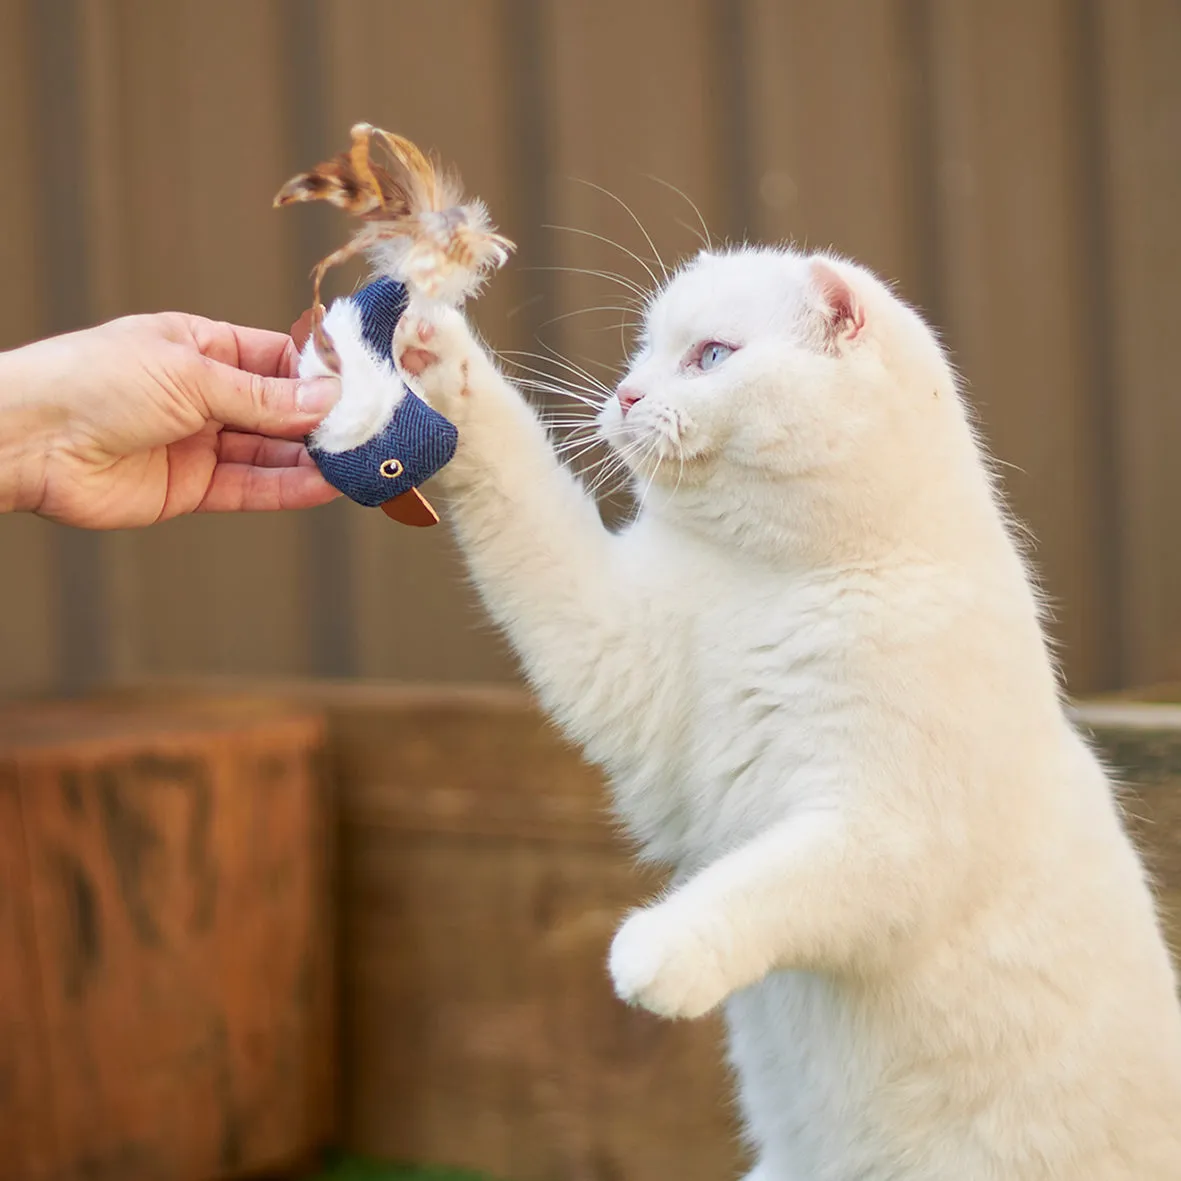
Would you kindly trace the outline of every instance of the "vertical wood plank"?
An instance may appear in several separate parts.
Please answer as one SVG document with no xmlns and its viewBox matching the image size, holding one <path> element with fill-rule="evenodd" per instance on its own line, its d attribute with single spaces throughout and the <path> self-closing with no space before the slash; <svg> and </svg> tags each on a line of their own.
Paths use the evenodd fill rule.
<svg viewBox="0 0 1181 1181">
<path fill-rule="evenodd" d="M 30 877 L 17 769 L 10 764 L 0 765 L 0 1017 L 0 1154 L 6 1173 L 31 1181 L 50 1181 L 60 1168 L 54 1102 L 48 1065 L 48 1043 L 30 896 Z"/>
<path fill-rule="evenodd" d="M 915 302 L 929 303 L 925 272 L 925 248 L 915 188 L 920 181 L 910 89 L 911 75 L 922 68 L 921 45 L 907 39 L 904 4 L 897 0 L 842 0 L 817 6 L 804 0 L 754 0 L 748 25 L 749 103 L 753 149 L 751 184 L 758 196 L 752 205 L 758 236 L 767 239 L 793 239 L 806 248 L 833 248 L 858 259 L 889 280 L 899 282 L 901 295 Z"/>
<path fill-rule="evenodd" d="M 289 279 L 287 231 L 269 204 L 287 168 L 279 52 L 285 7 L 274 0 L 245 5 L 219 0 L 160 5 L 143 0 L 125 0 L 116 8 L 120 92 L 114 114 L 121 132 L 118 177 L 126 234 L 126 305 L 135 310 L 177 309 L 285 331 L 303 306 Z M 301 523 L 294 513 L 189 518 L 137 534 L 126 544 L 136 568 L 134 609 L 141 619 L 137 663 L 147 672 L 270 670 L 279 674 L 303 671 L 308 665 L 307 621 L 301 573 Z"/>
<path fill-rule="evenodd" d="M 0 698 L 45 690 L 56 684 L 58 664 L 57 598 L 54 573 L 53 527 L 45 521 L 26 515 L 0 515 L 0 558 L 4 571 L 0 584 Z"/>
<path fill-rule="evenodd" d="M 1109 321 L 1102 326 L 1112 341 L 1114 387 L 1108 393 L 1116 406 L 1120 509 L 1118 562 L 1124 578 L 1121 629 L 1124 644 L 1122 678 L 1129 686 L 1181 679 L 1181 442 L 1181 414 L 1174 328 L 1181 264 L 1181 90 L 1181 7 L 1169 0 L 1099 0 L 1094 5 L 1100 74 L 1093 82 L 1099 89 L 1100 128 L 1110 252 Z"/>
<path fill-rule="evenodd" d="M 566 316 L 547 336 L 580 364 L 602 362 L 618 366 L 624 361 L 616 325 L 635 316 L 629 311 L 580 314 L 597 305 L 627 309 L 636 303 L 636 294 L 619 283 L 575 273 L 576 268 L 618 273 L 647 291 L 654 283 L 633 251 L 661 279 L 661 267 L 637 222 L 641 222 L 667 265 L 697 250 L 696 217 L 686 200 L 658 182 L 676 186 L 698 205 L 710 230 L 721 238 L 727 232 L 728 186 L 720 175 L 722 111 L 711 95 L 713 7 L 706 0 L 664 1 L 640 5 L 614 0 L 592 6 L 550 2 L 545 6 L 545 56 L 550 65 L 554 127 L 552 197 L 553 222 L 567 228 L 553 231 L 554 264 L 570 269 L 559 276 L 552 316 Z M 619 246 L 587 236 L 601 235 Z M 616 199 L 589 185 L 607 189 Z"/>
<path fill-rule="evenodd" d="M 301 571 L 308 617 L 309 669 L 314 675 L 338 678 L 356 675 L 358 667 L 359 639 L 354 603 L 350 505 L 344 498 L 301 515 Z M 339 129 L 332 128 L 328 97 L 331 81 L 326 65 L 325 39 L 327 7 L 318 0 L 289 0 L 282 13 L 279 72 L 287 163 L 284 175 L 293 175 L 340 150 Z M 312 204 L 282 222 L 290 243 L 288 281 L 292 292 L 308 293 L 310 272 L 316 263 L 338 246 L 342 220 L 337 210 Z"/>
<path fill-rule="evenodd" d="M 1060 643 L 1069 686 L 1079 692 L 1111 682 L 1115 656 L 1104 629 L 1113 607 L 1104 571 L 1115 556 L 1105 551 L 1094 526 L 1108 491 L 1092 403 L 1085 395 L 1092 377 L 1091 326 L 1076 295 L 1090 280 L 1085 210 L 1080 199 L 1077 113 L 1072 106 L 1075 64 L 1067 54 L 1077 8 L 1066 0 L 1000 0 L 992 5 L 932 5 L 938 107 L 936 125 L 941 215 L 946 249 L 947 334 L 994 453 L 1007 464 L 1005 482 L 1018 515 L 1029 523 L 1037 540 L 1036 561 L 1056 606 L 1053 630 Z"/>
<path fill-rule="evenodd" d="M 47 0 L 29 8 L 32 65 L 32 123 L 36 139 L 37 175 L 42 178 L 36 212 L 41 266 L 45 274 L 45 318 L 47 330 L 58 333 L 87 327 L 94 319 L 90 298 L 92 260 L 88 249 L 87 222 L 91 174 L 84 157 L 80 168 L 74 140 L 84 121 L 84 70 L 83 5 L 77 0 Z M 58 594 L 59 680 L 64 689 L 75 691 L 105 678 L 109 667 L 106 588 L 103 576 L 103 541 L 98 533 L 59 526 L 53 533 Z"/>
<path fill-rule="evenodd" d="M 646 257 L 650 250 L 624 210 L 571 177 L 602 183 L 633 206 L 667 256 L 695 249 L 689 207 L 643 175 L 654 172 L 694 197 L 714 230 L 837 246 L 891 277 L 945 329 L 1000 457 L 1016 509 L 1033 527 L 1073 690 L 1181 675 L 1181 566 L 1171 553 L 1181 505 L 1166 320 L 1178 264 L 1178 10 L 1171 0 L 1097 0 L 940 4 L 927 0 L 804 0 L 574 5 L 555 0 L 337 2 L 88 0 L 63 4 L 77 19 L 79 116 L 69 175 L 80 202 L 80 304 L 89 319 L 171 306 L 283 328 L 307 302 L 306 268 L 321 245 L 344 232 L 331 210 L 273 214 L 269 197 L 318 133 L 331 151 L 356 117 L 402 129 L 456 163 L 522 250 L 474 309 L 494 346 L 540 351 L 534 331 L 606 379 L 624 352 L 615 326 L 632 294 L 608 281 L 530 269 L 555 265 L 617 271 L 646 286 L 643 268 L 606 243 L 540 227 L 550 222 L 605 235 Z M 444 530 L 411 535 L 372 513 L 339 504 L 312 516 L 190 520 L 142 533 L 82 539 L 83 576 L 56 565 L 65 533 L 36 520 L 0 519 L 0 694 L 47 686 L 81 658 L 78 611 L 57 594 L 63 583 L 95 589 L 101 612 L 83 630 L 102 639 L 105 672 L 322 672 L 467 678 L 512 677 L 511 665 L 475 603 Z M 47 287 L 49 241 L 33 187 L 12 184 L 1 195 L 0 348 L 46 332 L 69 310 Z M 45 13 L 27 0 L 0 0 L 0 149 L 13 166 L 35 172 L 35 92 L 53 84 L 37 66 L 29 22 Z M 302 56 L 291 53 L 290 25 L 318 23 Z M 314 102 L 321 131 L 306 132 Z"/>
<path fill-rule="evenodd" d="M 0 187 L 0 223 L 5 229 L 0 235 L 0 267 L 8 279 L 0 287 L 0 348 L 7 349 L 43 334 L 45 291 L 43 270 L 38 264 L 38 241 L 32 230 L 36 220 L 37 189 L 31 184 L 8 184 Z M 33 175 L 34 143 L 31 102 L 33 84 L 29 6 L 26 0 L 0 0 L 0 148 L 10 168 L 19 169 L 25 175 Z"/>
<path fill-rule="evenodd" d="M 660 0 L 639 5 L 616 0 L 589 6 L 549 1 L 541 6 L 543 52 L 553 131 L 550 195 L 550 264 L 558 269 L 551 287 L 553 303 L 525 362 L 596 398 L 613 389 L 626 365 L 645 298 L 679 262 L 702 248 L 702 237 L 724 240 L 741 214 L 733 199 L 735 186 L 723 170 L 734 154 L 722 148 L 734 106 L 732 71 L 718 70 L 718 61 L 733 63 L 733 38 L 719 46 L 714 35 L 721 6 L 711 0 Z M 632 510 L 627 476 L 602 446 L 594 446 L 576 463 L 600 493 L 606 519 L 617 522 Z M 555 395 L 548 402 L 567 419 L 583 417 L 578 401 Z M 727 85 L 725 102 L 716 90 Z M 566 366 L 584 368 L 584 377 Z"/>
<path fill-rule="evenodd" d="M 0 695 L 46 688 L 56 676 L 57 661 L 52 529 L 48 524 L 30 517 L 0 516 L 0 564 L 4 572 L 0 585 Z M 39 260 L 34 187 L 28 184 L 0 185 L 0 276 L 0 349 L 13 348 L 46 332 L 44 272 Z M 30 73 L 31 63 L 28 5 L 21 0 L 0 0 L 0 157 L 16 175 L 35 175 Z"/>
<path fill-rule="evenodd" d="M 515 156 L 509 119 L 512 82 L 506 78 L 501 3 L 471 5 L 459 0 L 445 0 L 427 5 L 379 0 L 344 0 L 324 10 L 333 150 L 341 149 L 351 123 L 362 119 L 405 134 L 458 168 L 469 191 L 483 197 L 503 232 L 515 238 L 515 197 L 525 180 L 512 170 Z M 348 506 L 358 650 L 358 670 L 363 676 L 499 680 L 515 675 L 502 643 L 486 623 L 446 527 L 422 531 L 395 526 L 382 513 Z M 516 338 L 512 310 L 524 299 L 524 276 L 516 259 L 491 284 L 472 309 L 477 323 L 497 347 L 511 348 Z M 429 72 L 411 45 L 441 47 Z M 342 240 L 347 230 L 339 217 L 332 223 L 335 240 Z M 335 290 L 349 290 L 342 279 L 335 280 Z"/>
</svg>

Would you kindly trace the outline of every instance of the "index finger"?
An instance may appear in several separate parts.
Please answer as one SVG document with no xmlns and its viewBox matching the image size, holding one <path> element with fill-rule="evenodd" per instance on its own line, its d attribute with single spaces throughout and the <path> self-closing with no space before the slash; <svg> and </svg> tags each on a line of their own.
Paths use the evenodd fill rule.
<svg viewBox="0 0 1181 1181">
<path fill-rule="evenodd" d="M 192 325 L 193 336 L 199 350 L 206 357 L 261 376 L 289 378 L 297 375 L 299 354 L 290 336 L 285 333 L 222 322 L 197 319 Z"/>
</svg>

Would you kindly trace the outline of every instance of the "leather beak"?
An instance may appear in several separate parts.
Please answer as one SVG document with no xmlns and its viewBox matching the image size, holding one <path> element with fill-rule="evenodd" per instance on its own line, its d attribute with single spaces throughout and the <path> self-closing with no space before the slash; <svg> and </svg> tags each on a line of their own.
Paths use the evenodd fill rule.
<svg viewBox="0 0 1181 1181">
<path fill-rule="evenodd" d="M 417 527 L 428 527 L 439 523 L 439 516 L 430 504 L 415 487 L 406 492 L 385 502 L 381 506 L 382 511 L 393 520 L 402 524 Z"/>
</svg>

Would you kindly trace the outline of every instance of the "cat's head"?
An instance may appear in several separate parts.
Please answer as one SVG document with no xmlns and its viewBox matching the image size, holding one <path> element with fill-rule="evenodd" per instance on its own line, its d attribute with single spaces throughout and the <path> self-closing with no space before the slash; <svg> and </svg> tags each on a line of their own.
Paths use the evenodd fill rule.
<svg viewBox="0 0 1181 1181">
<path fill-rule="evenodd" d="M 791 250 L 747 247 L 724 253 L 701 253 L 675 275 L 650 302 L 629 371 L 599 415 L 602 435 L 652 492 L 648 505 L 674 508 L 705 504 L 739 511 L 746 502 L 756 511 L 798 511 L 802 495 L 841 500 L 851 512 L 858 497 L 881 498 L 891 481 L 915 479 L 915 465 L 933 448 L 971 443 L 954 381 L 937 341 L 918 315 L 864 268 L 828 255 L 805 255 Z"/>
</svg>

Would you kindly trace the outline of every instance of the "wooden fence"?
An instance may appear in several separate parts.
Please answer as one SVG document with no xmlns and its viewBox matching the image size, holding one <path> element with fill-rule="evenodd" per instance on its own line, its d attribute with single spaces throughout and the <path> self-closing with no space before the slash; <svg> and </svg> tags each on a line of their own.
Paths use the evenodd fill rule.
<svg viewBox="0 0 1181 1181">
<path fill-rule="evenodd" d="M 560 267 L 643 271 L 595 239 L 542 227 L 565 225 L 647 248 L 622 207 L 575 177 L 609 188 L 634 208 L 667 258 L 694 247 L 689 207 L 648 173 L 691 194 L 714 233 L 835 245 L 888 275 L 938 324 L 964 372 L 1020 514 L 1033 526 L 1072 689 L 1087 690 L 1181 675 L 1181 398 L 1177 397 L 1174 310 L 1181 265 L 1181 5 L 1175 0 L 254 0 L 0 0 L 0 347 L 129 311 L 172 307 L 284 329 L 308 302 L 310 265 L 344 230 L 328 210 L 271 211 L 270 196 L 285 177 L 341 146 L 350 122 L 362 118 L 405 132 L 455 162 L 522 250 L 477 310 L 484 331 L 501 348 L 537 349 L 537 333 L 560 350 L 614 364 L 620 357 L 616 312 L 550 321 L 576 309 L 620 302 L 610 287 Z M 503 650 L 477 611 L 445 532 L 397 529 L 380 514 L 338 504 L 297 516 L 183 520 L 139 533 L 87 534 L 24 517 L 0 521 L 0 693 L 67 687 L 144 674 L 317 674 L 496 680 L 514 675 Z"/>
</svg>

